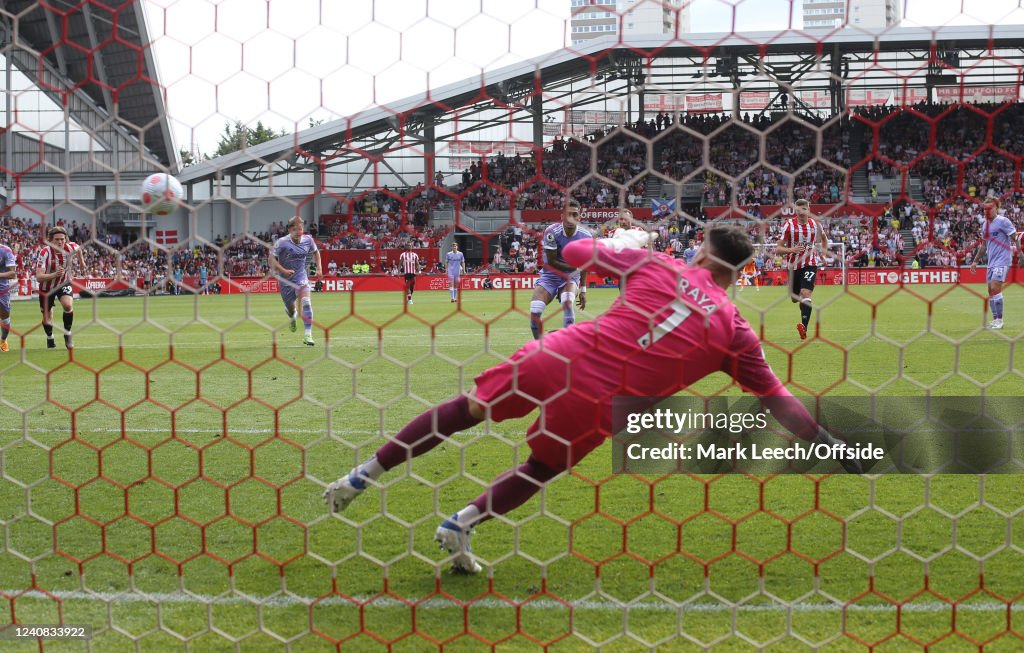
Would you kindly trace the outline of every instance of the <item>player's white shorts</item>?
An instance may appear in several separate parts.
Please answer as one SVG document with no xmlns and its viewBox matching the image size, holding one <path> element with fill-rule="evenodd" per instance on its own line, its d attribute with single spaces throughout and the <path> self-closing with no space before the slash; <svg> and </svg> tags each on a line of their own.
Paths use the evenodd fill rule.
<svg viewBox="0 0 1024 653">
<path fill-rule="evenodd" d="M 1008 274 L 1009 266 L 996 266 L 994 267 L 988 267 L 986 277 L 987 282 L 996 281 L 1005 282 Z"/>
</svg>

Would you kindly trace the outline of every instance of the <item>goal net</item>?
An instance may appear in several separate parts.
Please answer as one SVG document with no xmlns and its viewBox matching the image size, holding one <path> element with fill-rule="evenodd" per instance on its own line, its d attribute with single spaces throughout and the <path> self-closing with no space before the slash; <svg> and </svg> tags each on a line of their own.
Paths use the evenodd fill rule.
<svg viewBox="0 0 1024 653">
<path fill-rule="evenodd" d="M 1017 254 L 1022 223 L 1020 10 L 1015 3 L 821 2 L 552 1 L 471 3 L 220 1 L 55 2 L 8 0 L 0 8 L 5 101 L 0 148 L 3 211 L 0 222 L 0 650 L 379 651 L 788 651 L 1019 650 L 1024 646 L 1019 435 L 1024 302 Z M 746 359 L 716 340 L 740 322 L 701 331 L 705 346 L 684 364 L 722 359 L 671 400 L 738 410 L 747 384 L 739 361 L 766 366 L 818 421 L 870 415 L 886 461 L 853 475 L 836 466 L 745 467 L 732 461 L 619 474 L 613 446 L 601 445 L 566 469 L 537 458 L 550 446 L 607 431 L 614 401 L 662 380 L 638 357 L 709 304 L 708 325 L 735 308 L 761 342 Z M 635 344 L 587 340 L 588 376 L 617 390 L 581 387 L 581 367 L 545 343 L 566 342 L 602 314 L 635 306 L 623 276 L 601 267 L 569 285 L 545 285 L 574 230 L 601 239 L 634 225 L 655 234 L 651 265 L 689 275 L 676 260 L 709 266 L 701 250 L 713 226 L 741 223 L 753 238 L 751 265 L 721 297 L 708 280 L 647 315 L 651 331 Z M 784 224 L 804 202 L 828 240 L 828 254 L 800 286 L 811 299 L 796 303 L 778 246 Z M 486 371 L 503 364 L 521 377 L 500 397 Z"/>
</svg>

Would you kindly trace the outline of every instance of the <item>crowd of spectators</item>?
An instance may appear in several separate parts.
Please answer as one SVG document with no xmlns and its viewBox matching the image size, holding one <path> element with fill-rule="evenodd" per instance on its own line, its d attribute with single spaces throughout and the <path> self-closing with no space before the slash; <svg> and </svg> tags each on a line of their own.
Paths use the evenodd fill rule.
<svg viewBox="0 0 1024 653">
<path fill-rule="evenodd" d="M 665 114 L 628 127 L 597 130 L 582 139 L 557 137 L 544 152 L 484 157 L 463 171 L 460 182 L 445 188 L 441 174 L 433 186 L 377 190 L 335 203 L 336 220 L 307 226 L 325 249 L 368 250 L 358 269 L 372 259 L 371 250 L 436 247 L 449 232 L 430 225 L 431 209 L 457 201 L 462 210 L 560 209 L 568 189 L 588 209 L 646 205 L 649 161 L 665 180 L 703 184 L 703 204 L 779 204 L 794 196 L 825 204 L 846 202 L 853 126 L 861 129 L 871 156 L 867 166 L 871 174 L 910 176 L 921 183 L 922 200 L 898 203 L 878 220 L 862 216 L 825 220 L 830 239 L 845 243 L 851 265 L 887 265 L 915 257 L 922 266 L 968 262 L 980 234 L 979 207 L 981 198 L 992 194 L 1002 197 L 1011 219 L 1024 228 L 1024 172 L 1019 160 L 1024 153 L 1024 103 L 1011 105 L 870 107 L 824 124 L 808 117 L 777 123 L 769 116 L 699 114 L 680 118 Z M 87 276 L 130 278 L 149 285 L 175 269 L 186 275 L 263 276 L 270 272 L 266 255 L 273 242 L 287 233 L 284 221 L 271 223 L 262 233 L 218 236 L 211 245 L 172 247 L 169 253 L 125 233 L 93 233 L 91 225 L 60 221 L 75 242 L 83 243 Z M 505 270 L 531 271 L 539 265 L 535 230 L 502 235 L 490 264 Z M 43 228 L 8 214 L 0 218 L 0 241 L 17 252 L 22 270 L 32 270 Z M 659 247 L 673 250 L 687 243 L 694 227 L 664 222 Z M 781 223 L 767 221 L 759 240 L 772 242 Z M 370 272 L 393 271 L 379 262 Z M 594 224 L 599 234 L 610 226 Z M 353 272 L 343 265 L 336 274 Z"/>
<path fill-rule="evenodd" d="M 731 122 L 710 137 L 707 163 L 700 157 L 695 160 L 708 168 L 704 174 L 704 203 L 712 205 L 724 205 L 735 201 L 740 204 L 778 204 L 790 197 L 807 199 L 813 203 L 840 203 L 846 199 L 846 171 L 851 163 L 848 131 L 839 120 L 824 126 L 809 120 L 809 125 L 790 120 L 777 126 L 768 118 L 753 124 L 745 119 L 742 125 Z M 816 160 L 818 128 L 822 132 L 822 155 L 831 165 Z M 764 147 L 763 166 L 760 151 L 762 140 Z"/>
<path fill-rule="evenodd" d="M 410 242 L 414 248 L 433 247 L 447 234 L 447 230 L 439 230 L 429 223 L 430 210 L 439 202 L 439 194 L 435 189 L 418 185 L 413 188 L 393 190 L 386 186 L 378 191 L 371 191 L 347 203 L 339 200 L 334 204 L 334 217 L 323 226 L 324 248 L 329 250 L 352 249 L 366 250 L 381 249 L 403 249 Z"/>
<path fill-rule="evenodd" d="M 210 244 L 182 244 L 158 248 L 148 241 L 139 241 L 129 234 L 99 233 L 94 239 L 88 226 L 59 220 L 55 224 L 67 228 L 72 241 L 81 244 L 87 268 L 77 272 L 82 277 L 121 279 L 134 288 L 156 288 L 175 275 L 211 280 L 221 276 L 230 278 L 235 277 L 268 276 L 271 272 L 267 255 L 277 239 L 288 233 L 284 221 L 271 223 L 266 231 L 250 234 L 217 235 Z M 0 218 L 0 243 L 12 248 L 19 261 L 19 276 L 30 277 L 36 266 L 45 228 L 38 223 L 5 215 Z M 355 273 L 379 273 L 398 274 L 397 263 L 369 263 L 374 258 L 368 254 L 367 258 L 357 261 L 351 268 L 346 264 L 329 266 L 326 270 L 329 276 L 339 276 Z M 388 240 L 388 247 L 403 247 L 407 240 L 419 248 L 433 246 L 441 236 L 430 226 L 419 232 L 410 229 Z"/>
<path fill-rule="evenodd" d="M 1014 103 L 995 113 L 991 131 L 994 148 L 984 149 L 988 138 L 987 118 L 980 112 L 994 112 L 998 105 L 963 106 L 921 105 L 905 111 L 897 107 L 865 107 L 850 116 L 825 123 L 807 116 L 777 124 L 773 117 L 744 114 L 738 121 L 721 114 L 700 114 L 676 120 L 664 113 L 645 123 L 610 130 L 598 129 L 583 139 L 558 139 L 540 155 L 542 181 L 538 181 L 534 155 L 484 158 L 463 172 L 462 183 L 453 187 L 464 210 L 559 208 L 567 188 L 587 206 L 598 208 L 620 205 L 637 206 L 644 202 L 648 148 L 655 168 L 670 180 L 703 183 L 703 202 L 708 205 L 776 203 L 790 197 L 805 198 L 816 204 L 846 202 L 849 186 L 847 171 L 852 166 L 851 135 L 856 127 L 866 135 L 867 173 L 898 177 L 905 172 L 922 180 L 926 200 L 936 205 L 954 187 L 976 197 L 992 193 L 1002 195 L 1021 184 L 1015 158 L 1024 153 L 1024 132 L 1016 127 L 1024 116 L 1022 105 Z M 931 144 L 943 154 L 921 157 Z"/>
<path fill-rule="evenodd" d="M 10 247 L 18 258 L 20 262 L 31 254 L 40 239 L 40 233 L 38 225 L 9 215 L 3 215 L 0 219 L 0 244 Z"/>
<path fill-rule="evenodd" d="M 487 270 L 497 272 L 536 272 L 541 262 L 539 247 L 539 237 L 548 224 L 527 225 L 525 229 L 519 225 L 511 225 L 490 242 L 493 252 L 489 260 L 485 261 L 475 269 L 467 263 L 467 272 Z"/>
<path fill-rule="evenodd" d="M 652 159 L 657 170 L 671 180 L 702 182 L 704 205 L 784 203 L 789 197 L 805 198 L 816 204 L 842 203 L 848 199 L 852 125 L 866 133 L 865 150 L 874 153 L 867 166 L 869 173 L 893 176 L 907 174 L 921 181 L 924 202 L 894 206 L 895 220 L 862 218 L 870 227 L 841 220 L 829 225 L 846 244 L 854 265 L 894 265 L 914 258 L 922 265 L 950 264 L 969 259 L 980 234 L 979 207 L 981 198 L 992 194 L 1004 198 L 1011 219 L 1021 223 L 1024 172 L 1018 162 L 1024 151 L 1024 131 L 1018 127 L 1024 115 L 1024 105 L 919 105 L 908 111 L 897 107 L 866 107 L 845 118 L 822 124 L 809 117 L 776 125 L 771 117 L 742 116 L 742 124 L 723 115 L 700 114 L 676 120 L 665 114 L 625 130 L 597 131 L 582 140 L 557 140 L 551 152 L 545 152 L 545 176 L 559 186 L 569 187 L 582 176 L 588 180 L 576 187 L 585 206 L 604 207 L 610 199 L 622 203 L 623 181 L 644 174 L 640 156 L 647 156 L 647 143 L 629 136 L 632 132 L 649 139 Z M 535 195 L 536 183 L 519 193 L 521 208 L 531 208 L 537 196 L 544 200 L 540 208 L 558 208 L 565 189 L 547 187 Z M 486 169 L 486 163 L 472 168 L 464 182 L 475 182 Z M 618 183 L 610 185 L 588 173 L 592 156 L 600 176 Z M 626 206 L 643 204 L 643 198 L 630 192 Z M 932 142 L 941 153 L 922 156 Z M 547 159 L 564 164 L 547 168 Z M 526 166 L 525 178 L 533 173 L 533 167 Z M 473 202 L 469 208 L 491 208 Z M 912 239 L 904 233 L 912 228 Z"/>
<path fill-rule="evenodd" d="M 361 250 L 384 249 L 404 249 L 408 243 L 415 248 L 433 247 L 447 232 L 429 225 L 418 229 L 409 224 L 403 225 L 399 216 L 388 214 L 353 216 L 348 230 L 341 231 L 324 245 L 325 249 L 357 249 Z"/>
<path fill-rule="evenodd" d="M 503 153 L 475 162 L 462 173 L 462 181 L 450 190 L 458 194 L 462 210 L 559 209 L 567 188 L 586 207 L 642 206 L 648 182 L 646 173 L 649 153 L 656 169 L 671 180 L 704 183 L 704 203 L 723 206 L 736 198 L 738 202 L 778 202 L 791 194 L 821 203 L 838 203 L 846 198 L 845 170 L 851 165 L 847 121 L 834 121 L 826 126 L 809 117 L 806 124 L 790 121 L 777 126 L 770 117 L 744 115 L 737 123 L 722 115 L 702 114 L 675 120 L 663 113 L 653 120 L 621 128 L 595 130 L 583 139 L 557 137 L 550 147 L 536 155 L 506 157 Z M 818 128 L 822 133 L 822 153 L 832 165 L 815 162 Z M 765 144 L 763 161 L 773 167 L 762 166 L 762 140 Z M 542 164 L 538 181 L 537 158 Z"/>
<path fill-rule="evenodd" d="M 462 181 L 451 190 L 458 194 L 461 210 L 560 209 L 567 189 L 585 206 L 595 208 L 610 208 L 620 206 L 640 206 L 646 191 L 647 144 L 633 136 L 629 130 L 614 130 L 608 133 L 598 130 L 585 141 L 556 137 L 551 147 L 539 154 L 543 181 L 537 181 L 537 155 L 506 157 L 503 153 L 474 163 L 462 173 Z M 590 170 L 593 158 L 598 162 L 595 171 Z"/>
<path fill-rule="evenodd" d="M 112 277 L 119 270 L 126 279 L 129 274 L 143 278 L 155 274 L 157 266 L 151 264 L 148 253 L 144 256 L 139 254 L 139 250 L 131 247 L 131 243 L 105 234 L 98 234 L 94 239 L 90 227 L 75 221 L 68 222 L 61 220 L 54 223 L 67 229 L 70 239 L 81 244 L 86 267 L 82 275 Z M 9 246 L 17 256 L 19 277 L 30 277 L 36 266 L 43 236 L 43 229 L 38 222 L 14 217 L 5 213 L 0 219 L 0 243 Z"/>
</svg>

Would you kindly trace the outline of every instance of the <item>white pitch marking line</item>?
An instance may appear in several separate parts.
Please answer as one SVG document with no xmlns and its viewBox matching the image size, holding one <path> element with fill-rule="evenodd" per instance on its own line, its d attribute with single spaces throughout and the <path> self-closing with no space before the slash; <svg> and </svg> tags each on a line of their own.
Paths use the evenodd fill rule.
<svg viewBox="0 0 1024 653">
<path fill-rule="evenodd" d="M 229 432 L 234 435 L 265 434 L 278 433 L 283 436 L 291 434 L 359 435 L 390 435 L 378 430 L 356 429 L 282 429 L 244 429 L 228 428 Z M 32 428 L 26 429 L 7 427 L 0 427 L 0 433 L 31 434 L 52 434 L 54 429 Z M 172 432 L 184 434 L 197 434 L 221 432 L 221 427 L 201 428 L 189 428 L 175 427 Z M 167 428 L 138 428 L 126 427 L 123 432 L 128 434 L 139 433 L 170 433 L 173 429 Z M 86 429 L 80 428 L 76 431 L 79 435 L 86 434 L 122 434 L 122 428 L 99 429 Z M 495 435 L 501 432 L 495 431 L 466 430 L 458 433 L 471 436 L 480 435 Z"/>
<path fill-rule="evenodd" d="M 395 341 L 408 340 L 422 342 L 429 333 L 409 334 L 391 334 L 385 331 L 383 335 L 342 333 L 334 334 L 331 340 L 332 348 L 341 345 L 351 345 L 353 341 L 376 343 L 380 341 L 386 345 Z M 173 344 L 174 350 L 189 350 L 208 349 L 218 354 L 222 341 L 218 340 L 203 342 L 167 341 L 144 343 L 121 343 L 127 351 L 141 349 L 167 349 Z M 223 345 L 229 348 L 236 347 L 268 347 L 272 341 L 262 338 L 230 338 L 223 341 Z M 473 330 L 440 330 L 435 333 L 435 340 L 452 337 L 471 336 L 485 337 L 484 331 L 483 327 Z M 289 349 L 306 350 L 301 341 L 289 339 L 285 341 L 283 337 L 277 340 L 278 349 Z M 115 341 L 105 345 L 94 345 L 84 344 L 76 346 L 76 350 L 110 350 L 118 345 Z M 76 332 L 76 340 L 88 340 L 88 333 Z M 498 332 L 492 327 L 489 337 L 494 338 Z M 36 349 L 31 341 L 26 349 Z M 445 345 L 455 345 L 444 340 Z M 184 338 L 179 334 L 178 339 Z M 459 343 L 461 347 L 466 343 Z"/>
<path fill-rule="evenodd" d="M 345 606 L 355 607 L 356 602 L 371 607 L 407 607 L 407 603 L 389 597 L 355 596 L 352 601 L 336 596 L 329 596 L 318 601 L 317 597 L 282 595 L 255 597 L 191 594 L 183 592 L 165 593 L 117 592 L 91 592 L 80 590 L 55 590 L 48 593 L 7 588 L 0 590 L 0 594 L 17 595 L 19 600 L 30 599 L 51 600 L 50 595 L 64 601 L 97 601 L 105 603 L 199 603 L 211 605 L 249 604 L 270 607 L 287 607 L 304 605 Z M 890 604 L 854 604 L 845 606 L 833 603 L 804 602 L 789 604 L 771 603 L 738 605 L 734 606 L 717 603 L 692 603 L 687 605 L 647 601 L 628 603 L 587 599 L 567 602 L 573 609 L 618 612 L 625 609 L 660 612 L 725 613 L 737 612 L 744 613 L 839 613 L 843 611 L 866 613 L 896 613 L 898 606 Z M 904 604 L 901 611 L 916 613 L 936 613 L 951 612 L 954 606 L 938 601 Z M 994 602 L 959 604 L 956 611 L 971 612 L 1006 612 L 1007 604 Z M 433 598 L 417 602 L 417 609 L 457 609 L 461 606 L 453 601 Z M 548 610 L 567 608 L 565 603 L 549 599 L 528 600 L 521 608 Z M 511 609 L 514 605 L 497 599 L 479 599 L 468 604 L 473 608 L 496 609 Z M 1010 612 L 1024 612 L 1024 605 L 1018 602 L 1009 606 Z M 409 602 L 415 602 L 416 598 L 410 597 Z"/>
</svg>

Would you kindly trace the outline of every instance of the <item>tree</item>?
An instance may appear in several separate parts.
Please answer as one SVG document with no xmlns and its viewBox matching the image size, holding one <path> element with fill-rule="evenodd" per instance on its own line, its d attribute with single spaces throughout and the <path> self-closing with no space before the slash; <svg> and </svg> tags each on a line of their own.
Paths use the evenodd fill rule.
<svg viewBox="0 0 1024 653">
<path fill-rule="evenodd" d="M 265 126 L 259 120 L 255 128 L 248 127 L 239 120 L 232 123 L 226 123 L 217 148 L 213 156 L 221 156 L 265 142 L 286 134 L 284 130 L 277 132 L 273 129 Z"/>
<path fill-rule="evenodd" d="M 179 151 L 179 156 L 182 163 L 182 168 L 183 168 L 195 165 L 208 157 L 197 151 L 193 152 L 182 147 Z"/>
</svg>

